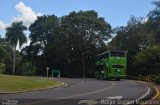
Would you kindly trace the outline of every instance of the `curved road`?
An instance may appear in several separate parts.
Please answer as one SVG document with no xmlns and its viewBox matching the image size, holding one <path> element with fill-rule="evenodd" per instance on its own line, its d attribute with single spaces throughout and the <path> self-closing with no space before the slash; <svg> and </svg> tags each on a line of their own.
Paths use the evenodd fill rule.
<svg viewBox="0 0 160 105">
<path fill-rule="evenodd" d="M 9 94 L 0 94 L 0 98 L 2 99 L 2 102 L 8 102 L 8 101 L 12 102 L 12 101 L 16 103 L 17 101 L 17 105 L 113 105 L 128 104 L 132 104 L 138 101 L 134 101 L 137 99 L 137 100 L 141 99 L 145 99 L 152 95 L 153 91 L 151 88 L 146 85 L 132 81 L 128 80 L 114 81 L 101 80 L 91 79 L 67 79 L 61 78 L 63 79 L 58 79 L 58 80 L 66 82 L 68 84 L 65 86 L 46 90 L 29 92 L 25 93 Z M 124 101 L 118 102 L 113 100 L 117 100 L 118 99 L 122 100 Z"/>
</svg>

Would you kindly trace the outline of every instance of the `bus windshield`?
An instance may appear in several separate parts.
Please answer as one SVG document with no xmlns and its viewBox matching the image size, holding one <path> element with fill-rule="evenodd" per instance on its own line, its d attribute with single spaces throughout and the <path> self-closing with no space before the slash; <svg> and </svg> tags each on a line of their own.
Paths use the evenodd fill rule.
<svg viewBox="0 0 160 105">
<path fill-rule="evenodd" d="M 125 52 L 112 52 L 111 51 L 110 56 L 119 57 L 125 57 Z"/>
</svg>

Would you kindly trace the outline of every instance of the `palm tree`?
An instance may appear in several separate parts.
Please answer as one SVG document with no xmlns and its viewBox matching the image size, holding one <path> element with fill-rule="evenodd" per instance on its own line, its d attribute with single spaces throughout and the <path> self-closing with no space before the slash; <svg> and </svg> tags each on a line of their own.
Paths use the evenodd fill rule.
<svg viewBox="0 0 160 105">
<path fill-rule="evenodd" d="M 27 27 L 22 24 L 24 23 L 20 22 L 14 22 L 10 25 L 12 26 L 7 27 L 6 30 L 6 36 L 5 34 L 7 42 L 9 42 L 11 45 L 13 49 L 13 69 L 12 73 L 15 74 L 15 70 L 16 58 L 16 47 L 18 43 L 20 47 L 25 43 L 27 42 L 27 39 L 24 33 L 24 30 L 27 30 Z"/>
</svg>

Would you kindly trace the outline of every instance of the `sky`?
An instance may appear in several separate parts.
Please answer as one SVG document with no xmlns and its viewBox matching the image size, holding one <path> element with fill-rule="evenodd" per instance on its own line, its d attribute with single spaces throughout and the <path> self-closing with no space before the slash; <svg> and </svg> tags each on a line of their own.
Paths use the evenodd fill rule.
<svg viewBox="0 0 160 105">
<path fill-rule="evenodd" d="M 59 17 L 70 14 L 68 13 L 73 11 L 77 12 L 81 10 L 85 11 L 88 10 L 95 10 L 98 14 L 100 17 L 104 17 L 106 21 L 106 22 L 110 23 L 112 27 L 121 26 L 126 26 L 127 22 L 130 18 L 132 16 L 138 17 L 143 16 L 141 17 L 146 17 L 149 12 L 150 11 L 154 9 L 154 4 L 153 6 L 151 2 L 154 0 L 0 0 L 0 34 L 3 38 L 5 34 L 5 27 L 9 26 L 13 21 L 23 21 L 23 22 L 28 28 L 37 18 L 37 16 L 46 15 L 53 15 L 53 14 Z"/>
</svg>

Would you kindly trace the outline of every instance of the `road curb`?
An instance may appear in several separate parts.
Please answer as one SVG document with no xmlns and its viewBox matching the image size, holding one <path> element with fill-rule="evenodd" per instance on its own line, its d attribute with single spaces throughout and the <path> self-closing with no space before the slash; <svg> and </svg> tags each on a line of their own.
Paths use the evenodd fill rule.
<svg viewBox="0 0 160 105">
<path fill-rule="evenodd" d="M 152 88 L 153 88 L 153 89 L 155 93 L 155 95 L 150 99 L 155 99 L 159 96 L 159 92 L 157 88 L 148 83 L 140 81 L 136 81 L 136 82 L 141 83 L 147 85 Z"/>
<path fill-rule="evenodd" d="M 157 99 L 158 95 L 159 97 L 159 92 L 157 88 L 148 83 L 140 81 L 136 81 L 136 82 L 144 84 L 152 88 L 155 93 L 155 95 L 151 98 L 150 99 L 150 100 L 154 100 Z M 145 105 L 147 103 L 145 102 L 143 103 L 139 104 L 141 105 Z"/>
<path fill-rule="evenodd" d="M 67 83 L 60 81 L 56 81 L 58 82 L 62 82 L 62 83 L 56 86 L 52 86 L 47 88 L 37 89 L 33 90 L 35 89 L 31 90 L 22 91 L 14 92 L 1 92 L 0 94 L 13 94 L 26 93 L 34 92 L 39 91 L 47 90 L 61 87 L 66 87 L 67 85 Z"/>
<path fill-rule="evenodd" d="M 154 87 L 156 92 L 156 95 L 151 99 L 157 99 L 157 98 L 159 95 L 160 94 L 157 88 Z"/>
</svg>

